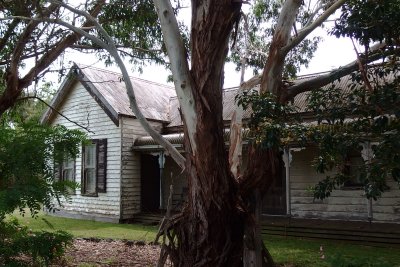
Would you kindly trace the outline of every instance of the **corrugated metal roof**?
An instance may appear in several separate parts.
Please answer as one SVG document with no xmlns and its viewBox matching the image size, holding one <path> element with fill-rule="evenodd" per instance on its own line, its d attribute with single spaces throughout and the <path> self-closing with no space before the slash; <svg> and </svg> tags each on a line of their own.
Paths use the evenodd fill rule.
<svg viewBox="0 0 400 267">
<path fill-rule="evenodd" d="M 128 97 L 126 91 L 126 87 L 121 74 L 106 70 L 79 64 L 78 67 L 90 83 L 95 87 L 113 109 L 119 114 L 131 116 L 135 116 L 131 110 Z M 169 120 L 169 105 L 168 105 L 170 98 L 176 95 L 173 87 L 137 78 L 130 77 L 133 85 L 137 103 L 144 116 L 148 119 L 163 121 L 168 122 Z"/>
<path fill-rule="evenodd" d="M 149 147 L 154 146 L 159 144 L 150 136 L 144 136 L 136 139 L 134 143 L 134 148 L 149 146 Z M 175 145 L 182 145 L 184 140 L 184 134 L 182 133 L 176 133 L 174 134 L 170 134 L 162 135 L 163 137 L 164 138 L 172 144 Z M 224 142 L 228 142 L 230 138 L 230 129 L 225 129 L 224 134 Z M 249 129 L 243 129 L 242 131 L 243 139 L 247 140 L 249 135 Z"/>
<path fill-rule="evenodd" d="M 327 85 L 322 88 L 326 88 L 331 87 L 336 90 L 340 90 L 343 95 L 350 93 L 350 89 L 351 90 L 349 86 L 351 82 L 351 77 L 352 76 L 349 75 L 342 77 L 338 80 L 335 80 L 334 82 Z M 297 111 L 301 113 L 303 112 L 307 112 L 307 105 L 308 105 L 307 101 L 308 97 L 311 93 L 312 92 L 305 92 L 297 95 L 296 95 L 292 104 L 294 106 L 295 106 Z M 307 80 L 311 80 L 319 75 L 308 75 L 306 76 L 300 77 L 296 80 L 294 81 L 295 85 L 297 83 L 303 82 Z"/>
<path fill-rule="evenodd" d="M 101 103 L 109 109 L 113 121 L 118 120 L 118 114 L 130 116 L 135 116 L 131 110 L 122 75 L 119 73 L 80 64 L 74 66 L 79 69 L 81 80 L 88 89 L 94 91 L 94 95 L 99 98 Z M 174 127 L 182 125 L 179 109 L 179 103 L 174 88 L 170 86 L 140 79 L 131 77 L 138 105 L 144 116 L 148 119 L 161 121 L 169 123 L 167 127 Z M 237 104 L 235 98 L 238 92 L 238 87 L 233 88 L 223 89 L 223 121 L 230 121 Z M 308 92 L 304 92 L 296 96 L 292 104 L 297 108 L 298 112 L 306 112 Z M 350 91 L 351 75 L 346 75 L 332 84 L 345 94 Z M 320 74 L 300 77 L 292 83 L 299 83 L 315 77 Z M 251 110 L 244 111 L 244 119 L 249 118 L 251 114 Z M 51 115 L 49 110 L 43 118 L 47 118 Z M 61 87 L 60 91 L 69 89 Z M 63 87 L 69 87 L 68 83 Z M 56 100 L 61 97 L 56 96 Z M 333 86 L 331 84 L 326 86 Z"/>
<path fill-rule="evenodd" d="M 230 121 L 237 104 L 234 97 L 238 94 L 238 86 L 233 88 L 223 89 L 223 121 Z M 177 97 L 171 99 L 171 103 L 170 116 L 171 122 L 168 127 L 178 126 L 182 125 L 181 119 L 178 108 L 179 106 Z M 296 110 L 301 113 L 306 112 L 307 104 L 307 99 L 310 92 L 307 92 L 296 95 L 292 104 L 296 107 Z M 345 93 L 349 92 L 350 75 L 342 77 L 339 81 L 334 81 L 333 83 L 337 89 Z M 296 81 L 293 81 L 293 83 L 303 82 L 303 81 L 311 79 L 318 75 L 308 75 L 303 77 L 299 77 Z M 243 117 L 245 119 L 250 117 L 251 113 L 251 109 L 249 109 L 244 112 Z M 332 86 L 332 84 L 330 84 L 325 87 Z"/>
</svg>

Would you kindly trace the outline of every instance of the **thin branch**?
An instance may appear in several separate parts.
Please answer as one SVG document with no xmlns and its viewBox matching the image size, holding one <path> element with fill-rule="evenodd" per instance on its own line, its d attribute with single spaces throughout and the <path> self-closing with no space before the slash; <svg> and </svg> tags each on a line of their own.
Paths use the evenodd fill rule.
<svg viewBox="0 0 400 267">
<path fill-rule="evenodd" d="M 20 57 L 20 61 L 36 57 L 44 54 L 50 49 L 56 46 L 58 44 L 55 44 L 50 47 L 49 47 L 45 50 L 37 51 L 33 53 L 23 55 Z M 4 65 L 8 64 L 13 60 L 10 58 L 2 61 L 0 61 L 0 65 Z"/>
<path fill-rule="evenodd" d="M 324 8 L 325 7 L 322 2 L 318 1 L 316 4 L 317 7 L 315 9 L 313 13 L 312 13 L 307 21 L 304 26 L 305 27 L 310 26 L 313 21 L 313 20 L 320 10 Z M 311 2 L 312 1 L 308 2 L 311 3 Z"/>
<path fill-rule="evenodd" d="M 16 45 L 13 50 L 11 58 L 11 65 L 9 70 L 7 71 L 12 75 L 8 75 L 8 77 L 11 77 L 15 79 L 18 79 L 18 70 L 20 62 L 20 58 L 22 55 L 25 47 L 34 30 L 38 25 L 41 21 L 37 19 L 33 19 L 35 20 L 30 20 L 28 24 L 22 33 Z M 57 5 L 51 4 L 50 5 L 40 16 L 48 16 L 58 8 Z M 12 83 L 16 83 L 16 81 L 9 81 Z M 34 17 L 39 19 L 39 16 Z M 9 82 L 8 80 L 7 83 Z"/>
<path fill-rule="evenodd" d="M 44 100 L 37 96 L 25 96 L 27 97 L 22 97 L 17 99 L 17 101 L 23 101 L 29 99 L 36 99 L 43 103 L 44 104 L 53 111 L 57 113 L 59 115 L 64 118 L 68 121 L 74 124 L 90 133 L 95 134 L 95 132 L 94 132 L 87 127 L 80 124 L 70 119 L 59 111 L 53 107 Z"/>
<path fill-rule="evenodd" d="M 91 50 L 98 50 L 102 48 L 100 47 L 96 47 L 89 45 L 79 44 L 77 44 L 70 47 L 74 49 Z M 133 47 L 129 49 L 140 51 L 138 52 L 149 53 L 158 52 L 162 52 L 162 49 L 146 49 L 139 47 Z M 126 49 L 126 46 L 120 45 L 116 45 L 116 49 L 117 47 L 119 50 L 119 51 L 127 53 L 127 52 L 120 49 L 124 48 Z"/>
<path fill-rule="evenodd" d="M 15 19 L 9 25 L 6 32 L 5 32 L 3 36 L 0 40 L 0 51 L 4 49 L 7 43 L 7 42 L 11 36 L 14 32 L 15 29 L 18 25 L 20 21 L 21 20 Z"/>
<path fill-rule="evenodd" d="M 313 31 L 323 23 L 331 15 L 340 7 L 347 1 L 345 0 L 339 0 L 336 2 L 331 6 L 312 23 L 308 26 L 305 27 L 299 31 L 297 36 L 290 41 L 286 46 L 282 48 L 282 52 L 285 54 L 295 47 L 302 41 Z"/>
<path fill-rule="evenodd" d="M 350 38 L 353 46 L 353 48 L 356 54 L 358 63 L 359 70 L 361 73 L 363 80 L 366 85 L 366 86 L 371 93 L 373 90 L 371 85 L 367 77 L 367 71 L 365 67 L 364 66 L 365 62 L 364 65 L 361 59 L 360 54 L 358 51 L 353 38 Z M 367 50 L 365 56 L 367 56 L 367 52 L 368 52 Z"/>
<path fill-rule="evenodd" d="M 42 71 L 52 62 L 68 47 L 72 45 L 81 38 L 82 34 L 74 32 L 61 41 L 57 43 L 55 47 L 47 53 L 42 56 L 39 61 L 37 65 L 28 72 L 23 78 L 21 82 L 24 86 L 30 84 L 36 74 Z M 98 0 L 96 4 L 91 11 L 91 16 L 96 16 L 101 12 L 101 7 L 105 4 L 105 0 Z M 87 20 L 82 26 L 83 28 L 91 26 L 91 21 Z M 53 4 L 58 5 L 57 1 L 49 1 Z M 56 19 L 57 22 L 62 20 Z M 48 20 L 51 21 L 53 20 Z"/>
</svg>

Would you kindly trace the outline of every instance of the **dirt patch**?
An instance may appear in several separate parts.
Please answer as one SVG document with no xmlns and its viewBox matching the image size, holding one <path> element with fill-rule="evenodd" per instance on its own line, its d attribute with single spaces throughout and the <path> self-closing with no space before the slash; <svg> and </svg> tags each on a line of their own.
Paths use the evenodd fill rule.
<svg viewBox="0 0 400 267">
<path fill-rule="evenodd" d="M 55 266 L 68 266 L 91 267 L 116 266 L 120 267 L 137 266 L 155 266 L 157 262 L 160 251 L 160 246 L 156 245 L 146 244 L 143 242 L 106 240 L 90 239 L 77 239 L 73 241 L 73 246 L 69 248 L 62 262 L 57 263 Z"/>
</svg>

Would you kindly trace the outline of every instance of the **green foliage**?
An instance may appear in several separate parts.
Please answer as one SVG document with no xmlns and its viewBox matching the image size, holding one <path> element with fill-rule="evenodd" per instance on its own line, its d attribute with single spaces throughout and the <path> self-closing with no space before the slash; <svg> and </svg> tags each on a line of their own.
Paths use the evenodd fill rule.
<svg viewBox="0 0 400 267">
<path fill-rule="evenodd" d="M 72 244 L 72 235 L 69 234 L 63 231 L 57 231 L 52 233 L 43 231 L 31 231 L 25 226 L 20 225 L 15 219 L 11 221 L 0 221 L 0 265 L 5 266 L 26 266 L 30 265 L 27 261 L 22 259 L 21 255 L 29 256 L 35 265 L 44 266 L 48 266 L 53 262 L 58 259 L 64 254 L 67 247 Z"/>
<path fill-rule="evenodd" d="M 149 0 L 140 1 L 132 0 L 112 0 L 107 3 L 99 16 L 99 21 L 102 26 L 113 39 L 115 45 L 119 48 L 120 56 L 126 59 L 131 63 L 131 67 L 141 72 L 146 63 L 154 63 L 162 65 L 168 68 L 170 67 L 167 60 L 166 48 L 163 41 L 161 28 L 157 14 L 154 5 L 153 1 Z M 96 54 L 99 59 L 105 62 L 106 66 L 114 63 L 113 59 L 108 53 L 99 49 Z M 188 38 L 188 30 L 183 22 L 179 22 L 180 31 L 185 42 L 186 47 L 189 51 Z M 88 40 L 82 39 L 82 44 L 88 45 L 97 48 L 97 45 Z M 179 1 L 177 1 L 175 9 L 176 15 L 179 11 Z M 102 35 L 98 37 L 102 40 Z"/>
<path fill-rule="evenodd" d="M 23 123 L 9 123 L 0 127 L 0 263 L 9 266 L 24 266 L 24 262 L 19 258 L 20 254 L 28 255 L 38 264 L 48 266 L 54 260 L 62 255 L 67 245 L 71 244 L 72 236 L 62 231 L 51 233 L 41 231 L 33 232 L 13 221 L 6 221 L 6 215 L 13 213 L 17 208 L 24 216 L 26 207 L 34 218 L 43 206 L 50 210 L 55 208 L 55 199 L 59 201 L 61 197 L 68 198 L 69 189 L 78 187 L 76 183 L 65 181 L 55 181 L 54 176 L 54 162 L 61 162 L 65 156 L 75 157 L 79 151 L 79 147 L 85 139 L 85 135 L 77 130 L 69 130 L 62 126 L 51 127 L 40 125 L 35 122 L 30 121 Z"/>
<path fill-rule="evenodd" d="M 276 97 L 271 94 L 259 95 L 257 91 L 252 91 L 248 92 L 244 92 L 242 95 L 236 96 L 237 105 L 242 105 L 244 109 L 251 108 L 253 110 L 248 125 L 250 129 L 250 137 L 251 141 L 261 145 L 262 146 L 267 148 L 278 147 L 281 143 L 281 138 L 287 130 L 288 123 L 293 120 L 290 115 L 295 110 L 291 107 L 277 103 Z"/>
<path fill-rule="evenodd" d="M 332 191 L 341 187 L 350 180 L 359 180 L 363 188 L 365 196 L 376 200 L 388 189 L 387 180 L 394 179 L 400 186 L 400 79 L 395 68 L 390 65 L 390 71 L 386 68 L 371 68 L 368 73 L 369 83 L 364 82 L 360 74 L 353 74 L 348 88 L 343 88 L 340 81 L 309 93 L 307 110 L 314 114 L 317 124 L 303 122 L 297 111 L 293 106 L 278 103 L 275 97 L 269 94 L 260 96 L 256 92 L 244 94 L 238 98 L 238 103 L 245 108 L 251 107 L 253 111 L 248 125 L 250 129 L 250 136 L 254 142 L 264 147 L 272 147 L 279 148 L 294 144 L 302 146 L 313 144 L 318 147 L 318 154 L 315 158 L 313 164 L 317 172 L 329 175 L 311 189 L 315 198 L 322 199 L 329 197 Z M 373 158 L 358 166 L 355 173 L 349 173 L 345 168 L 350 154 L 355 153 L 361 156 L 362 145 L 372 144 Z"/>
<path fill-rule="evenodd" d="M 100 22 L 104 28 L 114 39 L 117 46 L 123 47 L 127 48 L 129 52 L 125 53 L 121 49 L 121 56 L 126 57 L 137 67 L 141 69 L 145 61 L 153 61 L 159 64 L 165 64 L 165 55 L 166 51 L 162 39 L 162 35 L 160 26 L 158 22 L 158 17 L 155 11 L 153 2 L 148 0 L 144 1 L 137 1 L 113 0 L 107 4 L 99 18 Z M 112 63 L 112 58 L 107 54 L 99 53 L 100 58 L 105 60 L 106 64 Z"/>
<path fill-rule="evenodd" d="M 263 69 L 268 56 L 269 47 L 275 30 L 274 28 L 277 23 L 277 21 L 284 1 L 261 1 L 257 0 L 251 7 L 247 15 L 247 28 L 245 22 L 241 19 L 237 35 L 234 35 L 235 39 L 236 48 L 232 50 L 229 59 L 237 65 L 237 69 L 240 69 L 241 57 L 246 54 L 246 64 L 251 68 L 256 75 Z M 288 53 L 285 62 L 283 76 L 289 78 L 294 78 L 302 66 L 307 67 L 322 38 L 316 36 L 311 38 L 306 39 Z M 309 6 L 303 4 L 298 15 L 295 26 L 299 29 L 305 25 L 312 12 Z"/>
<path fill-rule="evenodd" d="M 392 178 L 398 182 L 398 171 L 400 167 L 399 158 L 400 140 L 399 142 L 400 126 L 399 115 L 400 93 L 399 79 L 395 71 L 389 72 L 378 68 L 370 71 L 369 78 L 378 77 L 367 84 L 357 75 L 353 75 L 352 83 L 347 90 L 336 88 L 328 88 L 314 92 L 310 95 L 309 107 L 316 115 L 319 125 L 325 124 L 329 126 L 315 131 L 311 140 L 319 146 L 319 156 L 314 163 L 318 172 L 324 173 L 335 168 L 339 174 L 327 178 L 317 184 L 314 189 L 314 197 L 322 199 L 329 196 L 332 190 L 339 187 L 347 180 L 351 178 L 342 171 L 347 156 L 353 151 L 360 151 L 360 145 L 366 142 L 372 143 L 373 157 L 371 161 L 365 161 L 363 166 L 358 167 L 359 177 L 362 183 L 366 197 L 376 199 L 388 188 L 385 182 Z"/>
<path fill-rule="evenodd" d="M 49 127 L 40 125 L 36 123 L 29 122 L 11 127 L 0 127 L 0 219 L 4 218 L 5 214 L 11 213 L 17 208 L 22 211 L 27 206 L 34 215 L 39 210 L 42 204 L 47 208 L 52 209 L 54 208 L 53 198 L 58 199 L 62 196 L 67 196 L 68 188 L 77 186 L 69 182 L 54 180 L 54 161 L 61 162 L 63 157 L 67 156 L 75 157 L 79 151 L 79 147 L 84 139 L 84 135 L 79 130 L 69 130 L 62 126 Z"/>
<path fill-rule="evenodd" d="M 400 34 L 400 30 L 399 26 L 400 22 L 400 18 L 398 14 L 400 7 L 400 2 L 397 0 L 379 0 L 375 1 L 365 0 L 353 0 L 349 1 L 346 1 L 342 8 L 342 13 L 339 20 L 335 23 L 335 27 L 331 32 L 338 37 L 341 36 L 345 36 L 354 38 L 364 45 L 368 45 L 372 42 L 382 42 L 384 41 L 389 44 L 392 44 L 397 41 Z"/>
</svg>

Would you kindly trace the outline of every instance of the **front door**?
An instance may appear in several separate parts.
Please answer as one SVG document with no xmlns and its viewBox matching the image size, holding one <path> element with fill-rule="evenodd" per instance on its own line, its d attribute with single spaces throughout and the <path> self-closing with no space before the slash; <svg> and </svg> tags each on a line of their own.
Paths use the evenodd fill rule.
<svg viewBox="0 0 400 267">
<path fill-rule="evenodd" d="M 155 211 L 159 209 L 160 201 L 160 171 L 158 161 L 158 156 L 154 156 L 147 154 L 142 154 L 141 157 L 141 210 L 144 212 L 148 212 Z"/>
</svg>

